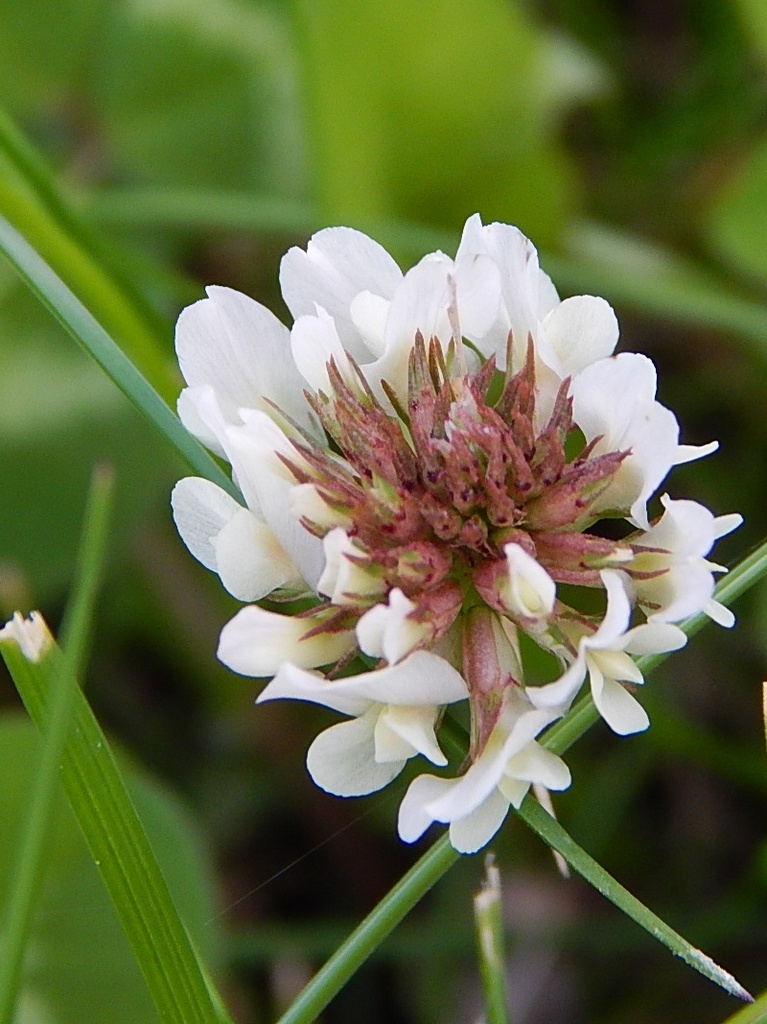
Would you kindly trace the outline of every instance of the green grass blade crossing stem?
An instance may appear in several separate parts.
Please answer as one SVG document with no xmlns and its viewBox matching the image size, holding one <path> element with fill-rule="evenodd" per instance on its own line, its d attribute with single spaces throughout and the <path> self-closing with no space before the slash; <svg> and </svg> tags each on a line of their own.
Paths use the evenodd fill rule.
<svg viewBox="0 0 767 1024">
<path fill-rule="evenodd" d="M 110 378 L 148 419 L 194 472 L 215 482 L 233 496 L 239 497 L 232 482 L 199 442 L 188 433 L 173 412 L 76 296 L 46 262 L 8 221 L 0 215 L 0 250 L 41 301 L 72 336 L 92 357 Z"/>
</svg>

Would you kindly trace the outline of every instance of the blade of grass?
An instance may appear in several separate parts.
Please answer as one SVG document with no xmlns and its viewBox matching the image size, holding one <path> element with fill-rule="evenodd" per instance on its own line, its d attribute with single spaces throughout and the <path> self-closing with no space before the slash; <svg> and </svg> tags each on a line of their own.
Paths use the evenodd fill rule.
<svg viewBox="0 0 767 1024">
<path fill-rule="evenodd" d="M 232 1024 L 208 986 L 203 967 L 178 916 L 166 884 L 105 737 L 75 681 L 66 677 L 67 657 L 51 638 L 32 660 L 25 655 L 17 642 L 7 635 L 0 642 L 0 650 L 31 718 L 46 735 L 50 731 L 52 702 L 59 687 L 68 686 L 74 694 L 73 722 L 64 747 L 61 776 L 65 792 L 130 942 L 162 1021 L 168 1024 Z M 38 615 L 30 627 L 39 633 L 44 627 Z"/>
<path fill-rule="evenodd" d="M 84 519 L 85 524 L 75 588 L 67 608 L 67 641 L 62 674 L 51 705 L 50 722 L 32 789 L 27 821 L 19 844 L 16 871 L 5 916 L 7 923 L 3 945 L 4 955 L 0 964 L 0 1024 L 11 1024 L 16 1007 L 23 963 L 35 907 L 44 875 L 48 841 L 58 788 L 59 765 L 71 720 L 75 689 L 75 674 L 82 667 L 106 547 L 108 519 L 112 495 L 112 474 L 102 468 L 94 473 Z"/>
<path fill-rule="evenodd" d="M 162 394 L 171 397 L 177 384 L 164 353 L 162 337 L 167 328 L 166 322 L 135 285 L 136 258 L 132 252 L 95 230 L 64 193 L 44 158 L 13 122 L 6 111 L 0 109 L 0 155 L 6 157 L 24 187 L 24 195 L 17 189 L 2 193 L 0 209 L 52 264 L 60 275 L 84 298 L 107 330 L 120 340 L 123 347 Z"/>
<path fill-rule="evenodd" d="M 24 189 L 7 179 L 0 179 L 0 212 L 36 249 L 63 280 L 87 301 L 89 307 L 111 335 L 118 339 L 122 348 L 138 366 L 167 401 L 179 390 L 179 378 L 161 344 L 100 265 L 93 261 L 68 232 L 62 229 Z"/>
<path fill-rule="evenodd" d="M 620 884 L 577 844 L 561 825 L 533 798 L 528 796 L 516 813 L 549 847 L 562 855 L 572 868 L 622 911 L 693 968 L 733 996 L 752 1002 L 752 997 L 732 976 L 671 928 Z"/>
<path fill-rule="evenodd" d="M 149 420 L 186 463 L 196 473 L 213 481 L 235 497 L 240 497 L 231 481 L 198 441 L 189 434 L 169 407 L 81 302 L 48 264 L 9 222 L 0 215 L 0 250 L 43 304 L 100 366 L 110 378 Z"/>
</svg>

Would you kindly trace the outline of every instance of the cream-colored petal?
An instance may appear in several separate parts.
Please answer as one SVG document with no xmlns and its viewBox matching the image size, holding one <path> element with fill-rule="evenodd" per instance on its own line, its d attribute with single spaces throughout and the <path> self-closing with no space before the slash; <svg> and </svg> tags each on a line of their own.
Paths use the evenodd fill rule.
<svg viewBox="0 0 767 1024">
<path fill-rule="evenodd" d="M 268 595 L 278 588 L 296 582 L 299 577 L 297 568 L 282 547 L 269 526 L 257 518 L 248 509 L 241 509 L 236 512 L 213 540 L 219 575 L 224 586 L 233 596 L 243 601 L 256 601 Z"/>
<path fill-rule="evenodd" d="M 409 707 L 426 706 L 431 707 L 455 702 L 468 697 L 468 690 L 460 674 L 441 658 L 427 652 L 417 652 L 397 665 L 329 681 L 313 673 L 304 671 L 295 664 L 285 664 L 260 695 L 257 702 L 280 698 L 303 699 L 322 704 L 348 714 L 362 715 L 373 703 Z"/>
<path fill-rule="evenodd" d="M 518 544 L 512 543 L 504 546 L 508 569 L 508 584 L 503 593 L 509 612 L 524 619 L 545 619 L 553 610 L 556 594 L 556 587 L 554 581 L 546 570 Z"/>
<path fill-rule="evenodd" d="M 322 789 L 333 794 L 347 797 L 364 795 L 382 789 L 399 774 L 406 760 L 379 763 L 374 756 L 373 731 L 378 710 L 374 708 L 364 716 L 332 726 L 319 734 L 309 748 L 307 755 L 307 768 L 314 782 Z"/>
<path fill-rule="evenodd" d="M 411 844 L 421 837 L 435 819 L 426 809 L 448 792 L 457 780 L 437 777 L 432 775 L 421 775 L 411 783 L 400 805 L 398 817 L 398 831 L 401 839 Z"/>
<path fill-rule="evenodd" d="M 217 571 L 218 565 L 213 541 L 230 519 L 239 511 L 243 511 L 243 507 L 221 488 L 210 481 L 202 478 L 188 477 L 178 481 L 171 494 L 171 504 L 175 524 L 182 539 L 190 551 L 206 568 Z"/>
<path fill-rule="evenodd" d="M 500 828 L 508 813 L 509 802 L 499 790 L 495 788 L 480 806 L 467 816 L 451 822 L 449 832 L 451 844 L 459 853 L 472 854 L 487 845 Z"/>
<path fill-rule="evenodd" d="M 53 643 L 53 638 L 41 613 L 33 610 L 26 618 L 16 611 L 13 616 L 0 630 L 0 642 L 15 642 L 26 660 L 32 662 L 40 662 Z"/>
<path fill-rule="evenodd" d="M 589 365 L 612 354 L 618 341 L 619 331 L 617 319 L 611 306 L 602 298 L 589 295 L 581 295 L 567 298 L 552 309 L 543 320 L 542 327 L 548 342 L 557 357 L 558 365 L 554 367 L 562 378 L 575 375 Z"/>
<path fill-rule="evenodd" d="M 507 762 L 504 774 L 507 779 L 539 784 L 550 790 L 564 790 L 570 785 L 571 775 L 568 767 L 561 758 L 544 748 L 536 741 L 531 741 Z"/>
<path fill-rule="evenodd" d="M 621 684 L 612 679 L 602 677 L 597 673 L 591 672 L 592 695 L 597 709 L 613 731 L 620 735 L 626 735 L 645 730 L 649 725 L 649 718 L 643 707 L 635 699 Z"/>
<path fill-rule="evenodd" d="M 208 297 L 182 310 L 176 326 L 176 348 L 182 373 L 189 386 L 208 385 L 214 389 L 226 422 L 239 422 L 238 410 L 242 407 L 268 409 L 267 399 L 296 421 L 308 424 L 308 409 L 302 393 L 303 383 L 291 356 L 288 330 L 267 308 L 231 288 L 215 286 L 206 289 Z"/>
<path fill-rule="evenodd" d="M 391 665 L 398 663 L 432 635 L 434 628 L 427 622 L 417 622 L 411 616 L 417 607 L 414 602 L 410 601 L 397 587 L 388 594 L 388 604 L 376 604 L 361 617 L 357 624 L 357 635 L 361 650 L 373 657 L 384 657 Z"/>
<path fill-rule="evenodd" d="M 376 759 L 380 761 L 390 761 L 403 757 L 408 758 L 420 753 L 436 765 L 443 766 L 447 764 L 447 759 L 442 752 L 435 737 L 434 728 L 438 711 L 437 707 L 431 706 L 409 707 L 405 706 L 387 705 L 382 710 L 376 723 L 375 736 Z"/>
<path fill-rule="evenodd" d="M 335 633 L 322 632 L 306 639 L 306 633 L 319 623 L 316 616 L 299 617 L 277 614 L 250 604 L 238 612 L 222 629 L 218 650 L 218 658 L 234 671 L 247 676 L 266 677 L 274 675 L 283 663 L 290 662 L 302 668 L 312 668 L 333 663 L 350 652 L 356 646 L 352 630 Z"/>
</svg>

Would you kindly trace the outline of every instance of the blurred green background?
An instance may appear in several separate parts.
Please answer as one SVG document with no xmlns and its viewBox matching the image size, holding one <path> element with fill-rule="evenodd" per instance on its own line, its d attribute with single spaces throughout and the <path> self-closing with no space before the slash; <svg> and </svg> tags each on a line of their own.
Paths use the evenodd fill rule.
<svg viewBox="0 0 767 1024">
<path fill-rule="evenodd" d="M 676 411 L 689 443 L 720 439 L 718 455 L 673 473 L 670 492 L 746 516 L 746 525 L 717 548 L 716 561 L 733 563 L 763 537 L 767 520 L 767 7 L 762 0 L 441 0 L 437 2 L 307 0 L 2 0 L 0 15 L 0 212 L 28 236 L 162 392 L 173 401 L 180 386 L 173 364 L 173 321 L 208 282 L 238 286 L 284 315 L 276 281 L 280 254 L 321 226 L 340 222 L 370 231 L 406 266 L 431 248 L 454 248 L 466 215 L 517 223 L 534 241 L 562 293 L 603 293 L 619 311 L 623 348 L 648 353 L 659 366 L 661 400 Z M 170 522 L 168 493 L 184 468 L 4 265 L 0 263 L 0 612 L 39 607 L 55 625 L 66 598 L 91 466 L 106 459 L 118 469 L 118 512 L 86 689 L 102 720 L 120 743 L 164 862 L 238 1021 L 273 1021 L 316 967 L 416 858 L 395 836 L 396 806 L 405 781 L 367 800 L 340 801 L 315 790 L 304 771 L 304 750 L 328 714 L 298 705 L 252 707 L 258 684 L 229 674 L 215 662 L 216 634 L 237 606 L 186 552 Z M 767 641 L 767 594 L 762 586 L 740 602 L 735 632 L 710 628 L 653 676 L 643 695 L 653 723 L 648 734 L 620 741 L 599 725 L 569 754 L 575 784 L 556 801 L 561 820 L 583 846 L 666 920 L 758 992 L 767 986 L 767 786 L 761 703 Z M 546 849 L 512 820 L 495 843 L 507 899 L 511 1003 L 514 1023 L 719 1022 L 735 1009 L 731 1001 L 671 957 L 579 880 L 561 880 Z M 155 1017 L 72 826 L 62 811 L 22 1011 L 22 1024 L 150 1022 Z M 462 1024 L 480 1013 L 469 903 L 482 875 L 481 858 L 464 858 L 324 1014 L 327 1023 Z M 0 885 L 6 886 L 15 825 L 22 813 L 34 738 L 20 721 L 12 685 L 3 677 Z"/>
</svg>

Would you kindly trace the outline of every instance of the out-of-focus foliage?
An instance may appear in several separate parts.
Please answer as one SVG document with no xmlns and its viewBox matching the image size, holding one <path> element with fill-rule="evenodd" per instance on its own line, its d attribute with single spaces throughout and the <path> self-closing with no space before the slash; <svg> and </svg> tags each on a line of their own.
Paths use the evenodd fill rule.
<svg viewBox="0 0 767 1024">
<path fill-rule="evenodd" d="M 720 512 L 743 511 L 748 523 L 717 549 L 717 560 L 734 560 L 766 533 L 767 433 L 763 413 L 767 371 L 767 8 L 760 0 L 711 0 L 679 5 L 657 0 L 453 0 L 359 4 L 331 0 L 5 0 L 0 5 L 0 101 L 42 159 L 43 179 L 35 177 L 5 136 L 0 148 L 0 214 L 18 223 L 20 193 L 39 243 L 74 290 L 90 288 L 122 345 L 144 340 L 133 356 L 172 386 L 172 325 L 178 309 L 213 282 L 242 288 L 281 313 L 276 285 L 279 254 L 328 222 L 369 227 L 404 260 L 452 243 L 470 212 L 519 224 L 543 250 L 561 290 L 603 293 L 617 305 L 625 348 L 648 352 L 660 366 L 661 398 L 678 413 L 685 442 L 722 441 L 719 455 L 676 472 L 674 497 L 693 496 Z M 216 635 L 235 605 L 183 548 L 169 522 L 168 491 L 181 470 L 168 451 L 4 266 L 0 266 L 0 607 L 41 605 L 54 622 L 65 597 L 91 464 L 106 458 L 118 467 L 116 524 L 88 684 L 101 718 L 148 768 L 183 792 L 213 852 L 228 936 L 224 991 L 237 1020 L 272 1020 L 314 967 L 413 861 L 413 853 L 393 838 L 397 795 L 343 802 L 313 790 L 302 757 L 325 711 L 299 705 L 251 707 L 260 683 L 231 676 L 215 662 Z M 767 652 L 767 598 L 743 600 L 735 632 L 709 629 L 651 679 L 643 693 L 654 724 L 647 735 L 620 741 L 598 727 L 570 753 L 574 787 L 557 801 L 557 812 L 578 841 L 655 910 L 756 990 L 767 987 L 764 965 L 767 865 L 764 805 L 767 787 L 759 699 Z M 496 845 L 508 904 L 510 990 L 515 1024 L 668 1020 L 715 1024 L 733 1010 L 727 1000 L 670 958 L 578 882 L 561 880 L 538 841 L 512 822 Z M 328 1011 L 326 1020 L 429 1024 L 478 1016 L 470 898 L 482 865 L 465 858 Z M 102 994 L 63 952 L 88 972 L 117 940 L 86 859 L 65 825 L 56 840 L 39 928 L 39 967 L 76 1020 L 146 1020 L 135 980 L 119 1008 L 79 1003 Z M 1 834 L 13 833 L 27 778 L 14 760 L 3 773 Z M 27 1014 L 44 1022 L 47 1003 L 33 1002 Z M 57 231 L 79 256 L 69 264 Z"/>
</svg>

